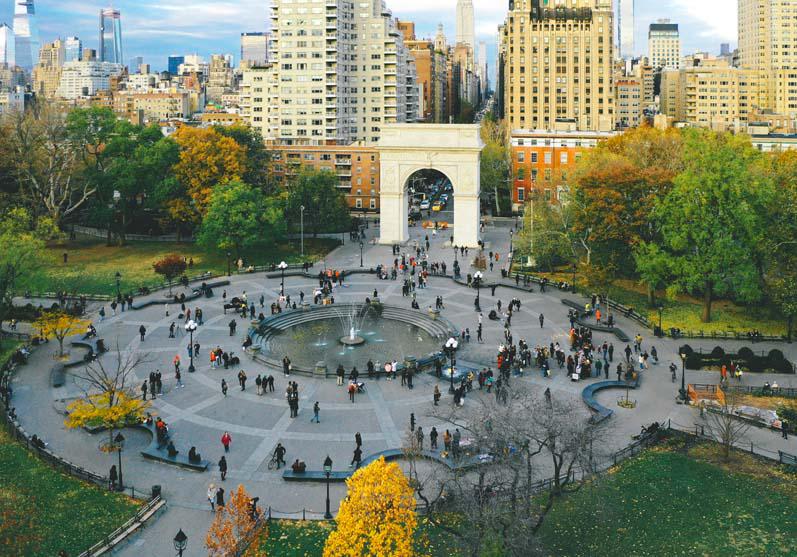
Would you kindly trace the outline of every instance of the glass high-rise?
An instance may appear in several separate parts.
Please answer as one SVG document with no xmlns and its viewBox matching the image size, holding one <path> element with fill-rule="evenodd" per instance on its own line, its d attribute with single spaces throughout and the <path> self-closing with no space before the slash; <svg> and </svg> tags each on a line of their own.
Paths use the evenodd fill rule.
<svg viewBox="0 0 797 557">
<path fill-rule="evenodd" d="M 0 24 L 0 66 L 5 65 L 12 67 L 16 64 L 15 49 L 15 38 L 13 30 L 6 24 Z"/>
<path fill-rule="evenodd" d="M 168 71 L 172 76 L 179 74 L 179 68 L 185 61 L 185 56 L 177 55 L 170 55 L 168 58 Z"/>
<path fill-rule="evenodd" d="M 35 19 L 35 13 L 34 0 L 15 0 L 14 24 L 15 46 L 16 64 L 26 70 L 31 70 L 38 60 L 40 46 L 38 28 Z"/>
<path fill-rule="evenodd" d="M 108 8 L 100 11 L 100 61 L 119 64 L 123 64 L 122 36 L 121 27 L 121 15 L 119 10 Z"/>
<path fill-rule="evenodd" d="M 82 41 L 77 37 L 68 37 L 64 42 L 64 62 L 81 61 L 83 52 Z"/>
</svg>

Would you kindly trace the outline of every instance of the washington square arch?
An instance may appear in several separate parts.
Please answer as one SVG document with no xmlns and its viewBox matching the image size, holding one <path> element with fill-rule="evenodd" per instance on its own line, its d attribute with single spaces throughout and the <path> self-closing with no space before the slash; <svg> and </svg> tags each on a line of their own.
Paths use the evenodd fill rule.
<svg viewBox="0 0 797 557">
<path fill-rule="evenodd" d="M 484 145 L 481 139 L 479 125 L 417 124 L 391 124 L 383 127 L 377 147 L 380 157 L 380 211 L 381 229 L 380 244 L 401 244 L 409 240 L 408 222 L 409 212 L 408 187 L 410 179 L 416 172 L 429 169 L 442 173 L 452 183 L 454 202 L 454 245 L 475 248 L 479 245 L 480 203 L 480 155 Z"/>
</svg>

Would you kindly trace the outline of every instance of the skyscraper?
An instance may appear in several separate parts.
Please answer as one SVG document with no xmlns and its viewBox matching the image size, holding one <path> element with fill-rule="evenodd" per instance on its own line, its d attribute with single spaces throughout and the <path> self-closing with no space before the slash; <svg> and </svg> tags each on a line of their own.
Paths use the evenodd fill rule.
<svg viewBox="0 0 797 557">
<path fill-rule="evenodd" d="M 168 71 L 172 76 L 179 74 L 179 68 L 185 61 L 185 56 L 177 55 L 170 55 L 168 58 Z"/>
<path fill-rule="evenodd" d="M 466 44 L 475 49 L 474 9 L 472 0 L 457 0 L 456 11 L 456 42 Z"/>
<path fill-rule="evenodd" d="M 82 42 L 78 37 L 68 37 L 64 42 L 64 62 L 78 61 L 82 60 L 83 51 Z"/>
<path fill-rule="evenodd" d="M 6 24 L 0 24 L 0 67 L 4 64 L 12 68 L 16 64 L 15 51 L 15 36 L 13 30 Z"/>
<path fill-rule="evenodd" d="M 619 0 L 618 29 L 618 33 L 619 57 L 625 59 L 633 58 L 635 54 L 634 31 L 635 33 L 635 0 Z"/>
<path fill-rule="evenodd" d="M 667 19 L 660 19 L 656 23 L 650 24 L 649 31 L 649 53 L 650 63 L 653 68 L 672 69 L 676 69 L 680 68 L 681 56 L 680 37 L 678 24 L 673 24 Z"/>
<path fill-rule="evenodd" d="M 123 64 L 122 36 L 121 29 L 121 16 L 120 11 L 112 8 L 108 8 L 100 10 L 100 21 L 99 25 L 100 35 L 100 43 L 99 53 L 100 61 L 119 64 Z"/>
<path fill-rule="evenodd" d="M 241 33 L 241 49 L 240 62 L 242 66 L 264 66 L 268 60 L 268 49 L 269 37 L 268 33 L 262 32 L 250 32 L 246 33 Z"/>
<path fill-rule="evenodd" d="M 33 0 L 15 0 L 14 30 L 15 40 L 15 48 L 16 64 L 26 70 L 31 70 L 38 59 L 40 46 L 38 30 L 35 19 L 35 9 Z"/>
</svg>

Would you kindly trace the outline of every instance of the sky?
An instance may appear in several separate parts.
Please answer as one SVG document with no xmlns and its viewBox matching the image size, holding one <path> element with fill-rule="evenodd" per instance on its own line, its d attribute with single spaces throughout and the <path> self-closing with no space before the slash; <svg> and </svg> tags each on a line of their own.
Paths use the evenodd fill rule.
<svg viewBox="0 0 797 557">
<path fill-rule="evenodd" d="M 268 18 L 268 0 L 114 0 L 113 5 L 122 12 L 123 45 L 125 61 L 139 55 L 156 70 L 165 69 L 168 55 L 197 53 L 206 57 L 213 53 L 232 53 L 238 59 L 241 32 L 265 30 Z M 727 42 L 734 48 L 736 44 L 736 0 L 636 0 L 636 52 L 645 55 L 647 48 L 647 26 L 659 18 L 667 18 L 680 25 L 683 53 L 702 51 L 718 53 L 720 43 Z M 82 38 L 85 48 L 98 48 L 98 10 L 109 5 L 109 0 L 35 0 L 41 38 L 43 42 L 74 35 Z M 455 33 L 455 0 L 386 0 L 395 17 L 415 21 L 418 37 L 434 37 L 438 23 L 443 23 L 446 34 L 453 44 Z M 497 26 L 505 19 L 508 0 L 474 0 L 477 39 L 487 41 L 491 74 L 495 64 Z M 0 0 L 0 23 L 13 24 L 13 0 Z"/>
</svg>

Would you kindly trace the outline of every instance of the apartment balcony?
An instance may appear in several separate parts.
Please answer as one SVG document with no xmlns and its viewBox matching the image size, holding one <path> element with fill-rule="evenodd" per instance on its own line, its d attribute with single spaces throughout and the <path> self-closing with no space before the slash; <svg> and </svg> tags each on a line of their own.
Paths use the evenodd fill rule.
<svg viewBox="0 0 797 557">
<path fill-rule="evenodd" d="M 351 166 L 352 162 L 351 158 L 349 157 L 344 157 L 342 158 L 336 158 L 335 165 Z"/>
<path fill-rule="evenodd" d="M 351 170 L 338 170 L 336 173 L 339 178 L 348 178 L 350 179 L 352 175 Z"/>
</svg>

